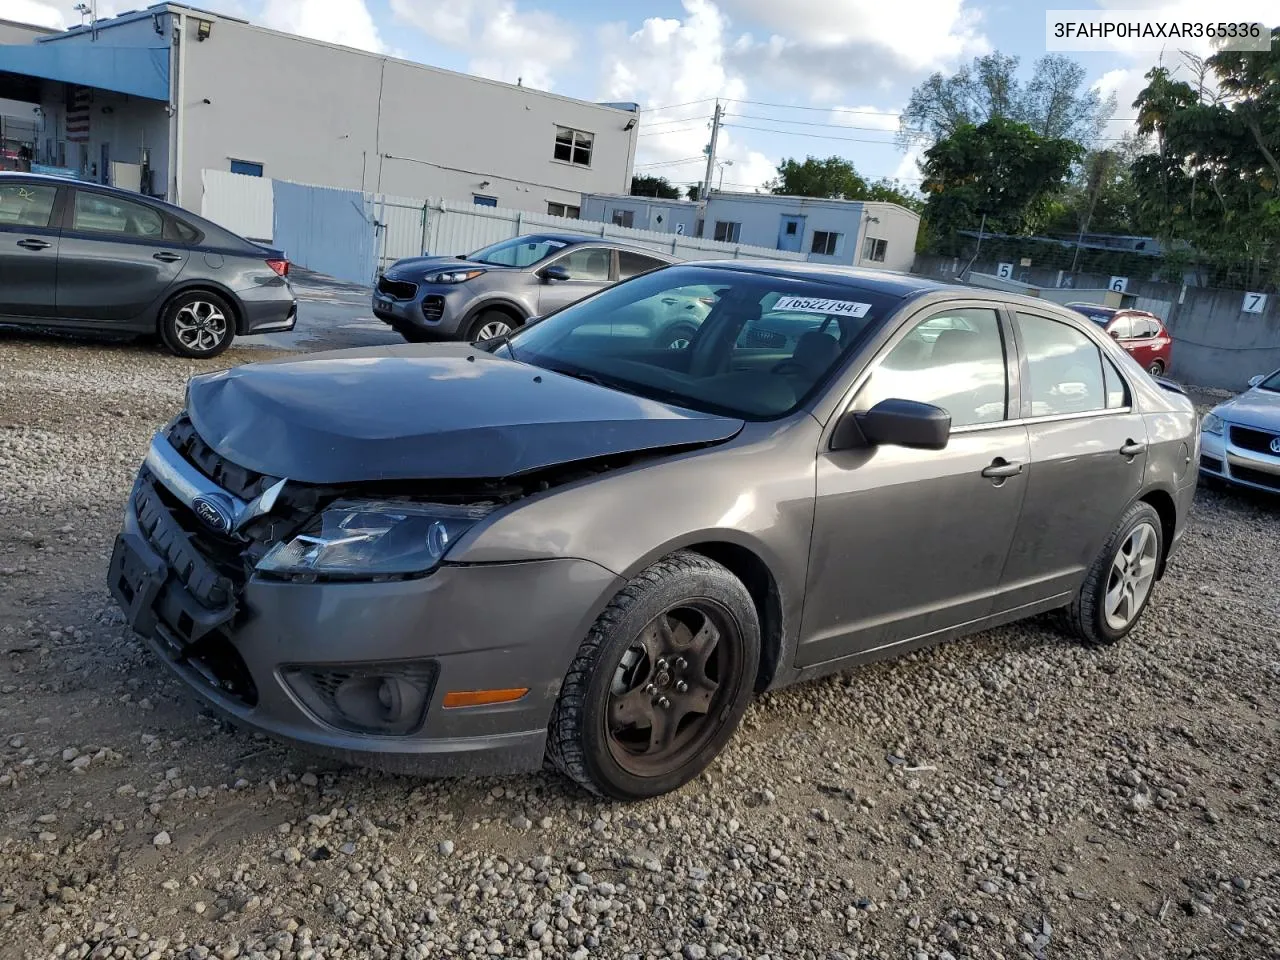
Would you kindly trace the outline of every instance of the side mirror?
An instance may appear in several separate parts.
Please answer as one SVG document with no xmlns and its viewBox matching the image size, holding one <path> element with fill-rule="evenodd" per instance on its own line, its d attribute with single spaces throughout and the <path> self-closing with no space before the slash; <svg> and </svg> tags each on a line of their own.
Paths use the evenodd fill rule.
<svg viewBox="0 0 1280 960">
<path fill-rule="evenodd" d="M 562 265 L 555 264 L 547 267 L 540 271 L 539 275 L 544 282 L 563 281 L 567 281 L 571 279 L 568 269 Z"/>
<path fill-rule="evenodd" d="M 1109 335 L 1114 339 L 1119 340 L 1120 338 L 1119 330 L 1113 329 L 1108 331 Z"/>
<path fill-rule="evenodd" d="M 878 403 L 866 412 L 858 413 L 850 411 L 843 414 L 832 435 L 831 450 L 853 449 L 866 446 L 891 445 L 934 450 L 944 449 L 948 444 L 951 426 L 951 416 L 946 410 L 933 405 L 902 399 L 889 398 Z"/>
<path fill-rule="evenodd" d="M 523 328 L 528 327 L 540 322 L 544 318 L 541 316 L 531 316 L 525 320 L 521 326 Z"/>
<path fill-rule="evenodd" d="M 1265 375 L 1255 375 L 1248 380 L 1248 386 L 1252 388 L 1256 387 L 1266 379 Z"/>
</svg>

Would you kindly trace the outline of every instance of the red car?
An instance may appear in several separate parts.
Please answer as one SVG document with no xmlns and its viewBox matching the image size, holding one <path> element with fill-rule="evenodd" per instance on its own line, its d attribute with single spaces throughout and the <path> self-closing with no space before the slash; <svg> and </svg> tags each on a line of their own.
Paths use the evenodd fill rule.
<svg viewBox="0 0 1280 960">
<path fill-rule="evenodd" d="M 1171 367 L 1172 338 L 1160 319 L 1149 312 L 1133 309 L 1124 309 L 1089 303 L 1068 303 L 1066 306 L 1087 317 L 1104 328 L 1132 356 L 1153 376 L 1161 376 Z"/>
</svg>

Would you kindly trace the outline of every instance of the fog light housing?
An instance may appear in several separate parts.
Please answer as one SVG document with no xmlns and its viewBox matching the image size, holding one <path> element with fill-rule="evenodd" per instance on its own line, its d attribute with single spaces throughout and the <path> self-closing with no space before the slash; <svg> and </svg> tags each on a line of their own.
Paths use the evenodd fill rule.
<svg viewBox="0 0 1280 960">
<path fill-rule="evenodd" d="M 316 665 L 285 667 L 281 672 L 283 679 L 300 704 L 321 723 L 347 732 L 388 736 L 405 736 L 415 733 L 422 727 L 432 696 L 438 671 L 434 661 L 414 662 Z"/>
</svg>

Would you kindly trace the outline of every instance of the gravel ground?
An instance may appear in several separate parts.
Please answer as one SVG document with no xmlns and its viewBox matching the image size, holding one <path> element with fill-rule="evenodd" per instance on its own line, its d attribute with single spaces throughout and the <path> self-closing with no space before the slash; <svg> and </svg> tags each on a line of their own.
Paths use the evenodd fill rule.
<svg viewBox="0 0 1280 960">
<path fill-rule="evenodd" d="M 1280 957 L 1280 671 L 1275 500 L 1203 490 L 1184 545 L 1138 631 L 1115 649 L 1084 650 L 1038 620 L 761 698 L 717 767 L 677 795 L 630 807 L 595 801 L 552 776 L 423 782 L 334 767 L 225 725 L 200 709 L 123 627 L 102 582 L 125 493 L 151 433 L 175 411 L 190 373 L 268 356 L 268 350 L 235 350 L 208 364 L 178 361 L 147 348 L 0 336 L 0 957 L 410 959 L 433 957 L 907 958 Z"/>
</svg>

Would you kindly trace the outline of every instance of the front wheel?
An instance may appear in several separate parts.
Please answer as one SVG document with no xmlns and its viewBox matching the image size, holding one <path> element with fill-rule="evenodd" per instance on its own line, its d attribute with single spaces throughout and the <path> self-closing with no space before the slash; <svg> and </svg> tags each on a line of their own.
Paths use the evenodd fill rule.
<svg viewBox="0 0 1280 960">
<path fill-rule="evenodd" d="M 1163 555 L 1163 538 L 1162 523 L 1158 513 L 1150 504 L 1139 500 L 1127 510 L 1088 572 L 1084 582 L 1068 611 L 1068 623 L 1080 639 L 1089 644 L 1100 645 L 1115 643 L 1132 631 L 1148 604 Z"/>
<path fill-rule="evenodd" d="M 509 335 L 514 329 L 513 321 L 508 315 L 499 311 L 490 310 L 482 313 L 470 325 L 466 338 L 470 342 L 479 342 Z"/>
<path fill-rule="evenodd" d="M 219 295 L 203 291 L 193 291 L 178 295 L 164 308 L 159 327 L 160 338 L 171 353 L 181 357 L 201 359 L 211 358 L 220 354 L 230 346 L 235 334 L 234 314 L 229 304 Z"/>
<path fill-rule="evenodd" d="M 698 328 L 694 325 L 687 322 L 677 321 L 666 326 L 654 340 L 654 345 L 661 349 L 679 350 L 688 348 L 697 332 Z"/>
<path fill-rule="evenodd" d="M 672 791 L 698 776 L 719 753 L 731 737 L 749 703 L 760 658 L 760 628 L 753 600 L 742 583 L 722 566 L 696 553 L 678 552 L 654 564 L 630 581 L 617 595 L 591 628 L 567 674 L 548 729 L 548 760 L 563 773 L 589 791 L 621 800 L 643 799 Z"/>
</svg>

